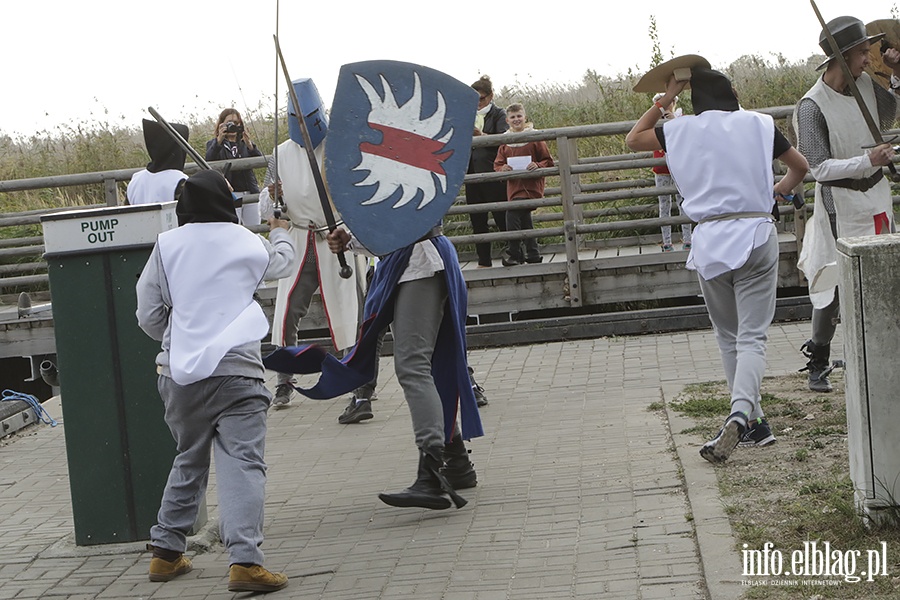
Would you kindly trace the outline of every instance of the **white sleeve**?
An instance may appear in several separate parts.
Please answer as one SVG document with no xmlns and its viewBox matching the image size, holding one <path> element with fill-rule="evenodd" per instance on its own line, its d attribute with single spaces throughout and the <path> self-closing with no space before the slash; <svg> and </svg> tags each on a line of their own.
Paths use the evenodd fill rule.
<svg viewBox="0 0 900 600">
<path fill-rule="evenodd" d="M 810 174 L 818 181 L 823 182 L 846 178 L 858 178 L 863 176 L 873 167 L 867 151 L 863 153 L 857 156 L 845 159 L 827 159 L 823 161 L 818 165 L 814 167 L 810 166 Z"/>
<path fill-rule="evenodd" d="M 274 216 L 274 207 L 267 187 L 263 187 L 259 194 L 258 203 L 260 211 L 260 216 L 262 221 L 268 221 L 268 219 Z"/>
<path fill-rule="evenodd" d="M 291 272 L 295 259 L 296 252 L 294 242 L 288 231 L 279 227 L 272 230 L 269 234 L 268 240 L 261 236 L 260 237 L 263 241 L 269 254 L 269 263 L 263 278 L 266 280 L 273 280 L 282 278 L 288 276 Z"/>
</svg>

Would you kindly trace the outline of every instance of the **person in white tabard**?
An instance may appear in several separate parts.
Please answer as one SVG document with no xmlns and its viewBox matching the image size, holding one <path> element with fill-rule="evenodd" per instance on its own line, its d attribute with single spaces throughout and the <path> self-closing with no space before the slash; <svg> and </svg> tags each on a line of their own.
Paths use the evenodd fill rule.
<svg viewBox="0 0 900 600">
<path fill-rule="evenodd" d="M 269 241 L 239 225 L 229 184 L 218 171 L 206 170 L 186 179 L 176 210 L 179 227 L 160 234 L 136 286 L 138 324 L 152 338 L 161 342 L 161 352 L 157 355 L 158 387 L 165 409 L 165 419 L 178 449 L 150 536 L 153 553 L 149 575 L 151 581 L 168 581 L 191 570 L 191 561 L 184 556 L 187 535 L 195 521 L 209 478 L 211 450 L 215 452 L 220 535 L 230 558 L 228 591 L 273 591 L 287 586 L 287 576 L 264 569 L 262 552 L 266 473 L 264 457 L 267 412 L 272 398 L 265 386 L 260 341 L 269 331 L 268 320 L 253 295 L 262 280 L 281 278 L 289 273 L 296 254 L 284 220 L 269 219 Z"/>
<path fill-rule="evenodd" d="M 691 98 L 695 114 L 664 122 L 663 127 L 656 127 L 666 108 L 689 82 L 685 79 L 678 80 L 666 63 L 656 68 L 665 83 L 665 95 L 646 111 L 625 139 L 628 147 L 636 151 L 666 150 L 669 170 L 683 198 L 683 213 L 697 223 L 686 267 L 697 271 L 699 283 L 716 336 L 731 396 L 731 411 L 718 435 L 699 450 L 702 457 L 712 463 L 725 462 L 738 444 L 763 446 L 775 441 L 760 405 L 760 387 L 766 366 L 767 330 L 774 316 L 779 251 L 773 213 L 775 199 L 790 195 L 809 169 L 804 157 L 778 132 L 770 115 L 741 110 L 731 83 L 722 73 L 697 64 L 709 64 L 699 56 L 702 62 L 687 66 L 690 70 Z M 788 166 L 787 175 L 775 184 L 772 165 L 775 156 Z"/>
<path fill-rule="evenodd" d="M 290 232 L 297 249 L 297 257 L 292 272 L 278 284 L 271 336 L 272 344 L 281 347 L 297 345 L 301 318 L 306 317 L 314 293 L 320 289 L 334 350 L 341 351 L 350 348 L 356 340 L 359 319 L 361 290 L 366 269 L 365 260 L 361 258 L 356 261 L 353 278 L 343 279 L 339 276 L 340 264 L 337 256 L 330 252 L 324 236 L 328 233 L 326 220 L 309 163 L 298 118 L 289 99 L 288 104 L 289 139 L 279 145 L 277 170 L 279 188 L 285 211 L 283 218 L 292 222 Z M 323 166 L 324 142 L 328 124 L 322 99 L 312 79 L 295 79 L 293 86 L 301 106 L 319 167 Z M 270 159 L 259 201 L 261 214 L 264 219 L 274 215 L 275 161 Z M 283 408 L 290 405 L 293 392 L 291 374 L 278 373 L 274 407 Z"/>
<path fill-rule="evenodd" d="M 151 159 L 146 168 L 133 174 L 126 190 L 126 197 L 129 205 L 171 202 L 177 199 L 178 186 L 188 177 L 183 171 L 186 159 L 186 151 L 155 121 L 144 119 L 142 125 L 146 149 Z M 172 125 L 184 139 L 188 140 L 189 130 L 184 124 L 172 123 Z"/>
<path fill-rule="evenodd" d="M 813 308 L 811 338 L 800 347 L 808 362 L 802 370 L 808 371 L 808 389 L 819 392 L 829 392 L 833 389 L 827 378 L 833 368 L 830 360 L 831 346 L 839 316 L 839 300 L 837 292 L 836 238 L 891 233 L 896 231 L 890 184 L 883 176 L 883 168 L 893 160 L 893 147 L 886 143 L 877 146 L 857 102 L 848 89 L 848 83 L 823 30 L 818 42 L 829 58 L 816 69 L 826 68 L 823 74 L 798 103 L 794 115 L 794 126 L 798 134 L 798 149 L 807 158 L 816 181 L 813 216 L 807 224 L 798 265 L 809 282 L 809 293 Z M 897 100 L 895 95 L 900 87 L 900 51 L 887 47 L 882 56 L 884 64 L 892 69 L 889 91 L 878 84 L 864 71 L 870 62 L 870 45 L 885 35 L 868 36 L 861 20 L 843 15 L 829 22 L 826 26 L 836 41 L 870 113 L 882 131 L 890 129 L 896 117 Z"/>
</svg>

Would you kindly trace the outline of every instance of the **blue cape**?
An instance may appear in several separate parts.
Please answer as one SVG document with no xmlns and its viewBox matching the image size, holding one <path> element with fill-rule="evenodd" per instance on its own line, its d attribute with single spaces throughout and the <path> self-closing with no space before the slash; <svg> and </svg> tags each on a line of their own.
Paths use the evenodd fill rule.
<svg viewBox="0 0 900 600">
<path fill-rule="evenodd" d="M 340 360 L 318 345 L 302 345 L 279 348 L 262 360 L 267 369 L 284 373 L 305 374 L 321 372 L 318 382 L 311 388 L 294 388 L 302 394 L 313 399 L 329 399 L 350 392 L 375 378 L 375 352 L 378 333 L 388 326 L 394 320 L 394 307 L 398 282 L 407 267 L 414 245 L 410 245 L 388 255 L 380 261 L 372 279 L 364 307 L 364 318 L 357 344 Z M 446 440 L 450 441 L 459 412 L 463 439 L 470 439 L 484 434 L 467 367 L 465 327 L 467 312 L 467 291 L 455 250 L 449 240 L 443 235 L 428 239 L 437 249 L 445 265 L 444 274 L 447 282 L 449 306 L 440 327 L 432 361 L 432 373 L 443 407 Z"/>
</svg>

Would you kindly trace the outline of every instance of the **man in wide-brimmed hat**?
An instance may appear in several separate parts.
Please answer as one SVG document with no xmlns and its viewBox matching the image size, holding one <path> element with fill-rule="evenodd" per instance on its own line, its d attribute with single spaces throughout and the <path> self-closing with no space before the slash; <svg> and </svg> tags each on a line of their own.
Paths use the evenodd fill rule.
<svg viewBox="0 0 900 600">
<path fill-rule="evenodd" d="M 774 197 L 789 195 L 807 173 L 806 160 L 775 127 L 773 117 L 741 109 L 729 78 L 695 60 L 686 73 L 660 64 L 657 72 L 667 76 L 665 95 L 654 102 L 625 138 L 632 151 L 666 150 L 669 170 L 683 198 L 682 212 L 698 224 L 694 231 L 686 268 L 697 271 L 699 282 L 716 337 L 731 396 L 731 411 L 718 435 L 701 447 L 700 455 L 711 463 L 725 462 L 738 445 L 765 446 L 775 441 L 760 405 L 760 387 L 766 366 L 767 330 L 774 316 L 778 271 L 778 243 L 773 214 Z M 695 114 L 665 121 L 663 127 L 656 126 L 668 106 L 689 82 Z M 788 173 L 776 184 L 772 167 L 773 158 L 778 158 L 788 166 Z"/>
<path fill-rule="evenodd" d="M 883 167 L 892 162 L 894 151 L 889 142 L 877 145 L 857 101 L 848 90 L 849 83 L 824 30 L 819 37 L 820 46 L 828 57 L 817 69 L 825 69 L 820 78 L 798 103 L 794 115 L 794 125 L 798 135 L 798 149 L 809 161 L 811 173 L 816 178 L 814 215 L 807 226 L 798 265 L 808 280 L 810 296 L 813 307 L 811 338 L 800 347 L 807 359 L 808 385 L 812 391 L 827 392 L 832 390 L 828 377 L 831 371 L 830 345 L 835 333 L 839 312 L 835 239 L 839 237 L 871 235 L 896 231 L 889 182 L 883 177 Z M 847 65 L 867 109 L 882 131 L 890 128 L 895 119 L 897 103 L 895 86 L 900 87 L 900 52 L 888 48 L 883 55 L 884 64 L 892 69 L 891 86 L 893 93 L 880 86 L 865 71 L 870 61 L 870 46 L 885 34 L 868 35 L 861 20 L 849 16 L 834 18 L 826 25 Z"/>
</svg>

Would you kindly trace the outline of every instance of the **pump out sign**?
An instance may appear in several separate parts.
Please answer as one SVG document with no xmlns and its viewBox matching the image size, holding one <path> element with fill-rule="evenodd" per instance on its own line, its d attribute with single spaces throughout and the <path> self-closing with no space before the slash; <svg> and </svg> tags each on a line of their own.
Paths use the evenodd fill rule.
<svg viewBox="0 0 900 600">
<path fill-rule="evenodd" d="M 119 219 L 114 217 L 96 220 L 85 220 L 81 222 L 81 231 L 86 234 L 86 239 L 89 244 L 104 243 L 114 243 L 116 227 L 119 223 Z"/>
<path fill-rule="evenodd" d="M 69 211 L 45 215 L 41 219 L 43 227 L 46 255 L 105 251 L 110 249 L 153 245 L 159 232 L 175 228 L 177 224 L 175 213 L 175 201 L 170 203 L 115 207 L 76 211 Z"/>
</svg>

